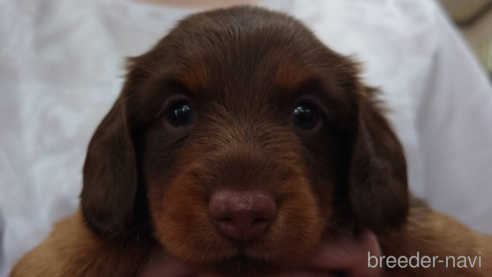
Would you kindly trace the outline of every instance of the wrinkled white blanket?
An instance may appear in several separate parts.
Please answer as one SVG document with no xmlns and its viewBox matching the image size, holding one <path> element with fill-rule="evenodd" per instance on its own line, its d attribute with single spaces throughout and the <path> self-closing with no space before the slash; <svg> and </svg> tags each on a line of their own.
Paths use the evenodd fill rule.
<svg viewBox="0 0 492 277">
<path fill-rule="evenodd" d="M 81 185 L 81 170 L 87 144 L 95 128 L 116 98 L 122 83 L 123 57 L 143 53 L 168 31 L 177 20 L 197 10 L 138 4 L 125 0 L 93 0 L 75 1 L 53 0 L 0 0 L 0 207 L 5 219 L 3 249 L 7 260 L 0 277 L 6 273 L 18 258 L 41 241 L 48 233 L 53 223 L 76 209 Z M 464 44 L 436 4 L 428 0 L 265 0 L 260 5 L 289 13 L 305 22 L 327 45 L 364 63 L 366 82 L 385 90 L 384 99 L 392 110 L 389 116 L 405 148 L 408 159 L 411 189 L 415 194 L 428 200 L 433 207 L 454 216 L 476 229 L 492 233 L 492 88 Z"/>
</svg>

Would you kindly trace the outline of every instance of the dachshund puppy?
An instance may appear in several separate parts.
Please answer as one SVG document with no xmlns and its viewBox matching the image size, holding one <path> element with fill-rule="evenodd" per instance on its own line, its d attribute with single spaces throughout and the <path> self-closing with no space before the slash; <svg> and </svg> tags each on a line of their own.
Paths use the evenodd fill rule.
<svg viewBox="0 0 492 277">
<path fill-rule="evenodd" d="M 406 166 L 402 146 L 388 124 L 376 99 L 377 92 L 359 81 L 357 64 L 325 47 L 302 23 L 282 14 L 252 7 L 237 7 L 196 14 L 185 19 L 150 51 L 129 61 L 127 78 L 119 98 L 97 129 L 90 143 L 83 171 L 83 187 L 79 212 L 56 225 L 48 239 L 21 259 L 12 272 L 11 277 L 54 276 L 135 276 L 155 250 L 161 249 L 192 267 L 224 276 L 267 276 L 310 255 L 326 240 L 340 231 L 357 235 L 368 229 L 377 234 L 385 255 L 398 257 L 415 255 L 444 258 L 448 256 L 481 256 L 481 266 L 461 268 L 438 264 L 428 267 L 387 267 L 388 276 L 492 276 L 491 239 L 468 229 L 454 220 L 431 210 L 422 202 L 411 197 L 408 192 Z"/>
</svg>

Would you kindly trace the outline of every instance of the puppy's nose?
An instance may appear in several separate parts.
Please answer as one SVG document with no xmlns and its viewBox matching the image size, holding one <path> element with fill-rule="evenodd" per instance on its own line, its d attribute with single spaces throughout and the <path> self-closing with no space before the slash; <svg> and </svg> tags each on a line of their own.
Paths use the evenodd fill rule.
<svg viewBox="0 0 492 277">
<path fill-rule="evenodd" d="M 234 240 L 243 241 L 251 240 L 263 236 L 269 226 L 277 213 L 277 207 L 274 199 L 270 196 L 264 193 L 256 191 L 244 191 L 222 190 L 212 194 L 209 204 L 209 213 L 215 220 L 221 233 L 226 237 Z"/>
</svg>

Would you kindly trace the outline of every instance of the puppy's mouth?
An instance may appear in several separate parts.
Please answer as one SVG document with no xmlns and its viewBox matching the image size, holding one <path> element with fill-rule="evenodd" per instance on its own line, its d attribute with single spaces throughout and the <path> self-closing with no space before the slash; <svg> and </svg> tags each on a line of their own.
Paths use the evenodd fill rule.
<svg viewBox="0 0 492 277">
<path fill-rule="evenodd" d="M 211 270 L 215 271 L 225 276 L 260 276 L 266 274 L 275 270 L 277 268 L 273 265 L 268 263 L 264 260 L 256 258 L 249 256 L 243 252 L 240 253 L 232 257 L 224 259 L 220 261 L 215 263 L 211 266 Z"/>
</svg>

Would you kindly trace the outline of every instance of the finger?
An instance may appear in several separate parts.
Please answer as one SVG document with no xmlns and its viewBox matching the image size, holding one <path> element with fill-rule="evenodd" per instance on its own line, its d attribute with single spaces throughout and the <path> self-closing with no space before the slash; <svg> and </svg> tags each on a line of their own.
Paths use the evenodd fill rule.
<svg viewBox="0 0 492 277">
<path fill-rule="evenodd" d="M 364 233 L 358 238 L 347 236 L 337 237 L 323 246 L 310 260 L 307 267 L 311 269 L 326 270 L 341 271 L 348 276 L 367 277 L 380 276 L 382 272 L 382 268 L 372 268 L 368 267 L 368 255 L 369 251 L 373 255 L 380 256 L 381 252 L 377 238 L 371 233 L 368 232 Z"/>
</svg>

